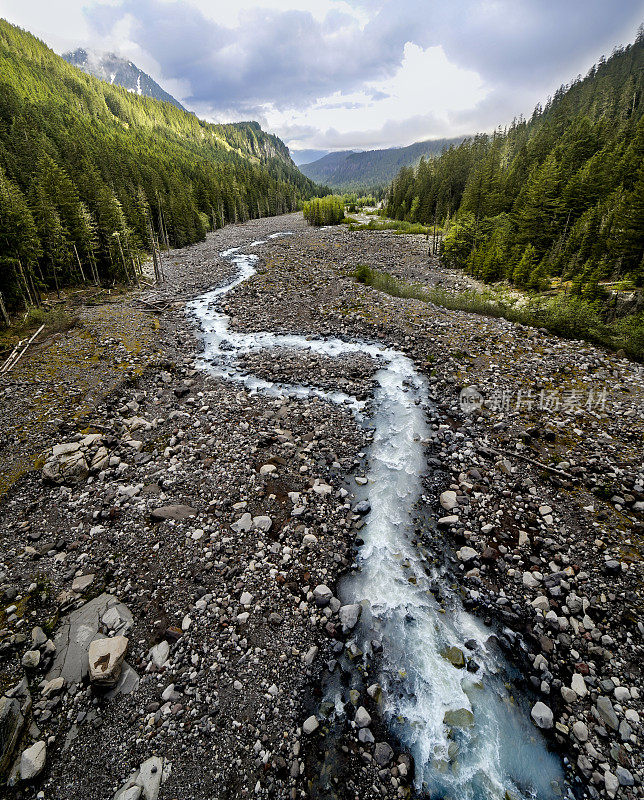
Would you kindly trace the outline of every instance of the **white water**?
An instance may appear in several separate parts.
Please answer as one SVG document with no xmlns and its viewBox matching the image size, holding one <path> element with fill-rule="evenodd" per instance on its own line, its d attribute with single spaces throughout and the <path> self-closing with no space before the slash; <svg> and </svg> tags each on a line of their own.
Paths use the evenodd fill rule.
<svg viewBox="0 0 644 800">
<path fill-rule="evenodd" d="M 242 383 L 248 390 L 276 396 L 319 397 L 348 407 L 362 420 L 366 404 L 341 392 L 329 392 L 299 385 L 282 385 L 246 374 L 238 367 L 237 357 L 243 353 L 277 347 L 313 352 L 330 357 L 359 352 L 368 354 L 383 364 L 376 374 L 373 417 L 374 439 L 369 451 L 368 498 L 372 506 L 361 533 L 364 543 L 359 552 L 360 571 L 346 580 L 343 589 L 347 602 L 363 602 L 364 612 L 360 631 L 367 642 L 376 639 L 382 643 L 382 669 L 378 679 L 383 688 L 383 711 L 396 735 L 410 749 L 416 764 L 417 790 L 434 798 L 457 800 L 502 800 L 508 791 L 511 797 L 550 800 L 563 794 L 563 776 L 559 760 L 547 751 L 544 741 L 528 719 L 524 705 L 517 706 L 504 685 L 509 668 L 489 641 L 489 631 L 464 609 L 447 584 L 442 584 L 443 593 L 451 594 L 449 607 L 443 609 L 432 593 L 442 577 L 426 563 L 412 540 L 414 510 L 421 493 L 421 477 L 427 466 L 422 441 L 426 434 L 427 386 L 410 359 L 398 351 L 366 343 L 263 332 L 246 334 L 229 331 L 229 317 L 219 310 L 217 300 L 254 274 L 257 255 L 242 254 L 234 247 L 221 254 L 236 267 L 236 277 L 190 304 L 204 331 L 205 353 L 198 363 L 212 375 Z M 446 648 L 454 645 L 467 654 L 464 642 L 476 640 L 475 660 L 481 667 L 475 674 L 453 666 L 443 655 Z M 445 720 L 445 713 L 465 710 L 473 713 L 473 724 L 458 725 Z M 249 245 L 256 248 L 266 242 L 259 240 Z"/>
</svg>

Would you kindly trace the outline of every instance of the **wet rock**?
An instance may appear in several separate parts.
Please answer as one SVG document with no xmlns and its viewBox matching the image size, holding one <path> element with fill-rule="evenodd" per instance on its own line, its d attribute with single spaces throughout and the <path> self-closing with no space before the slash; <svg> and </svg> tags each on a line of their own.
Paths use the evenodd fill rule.
<svg viewBox="0 0 644 800">
<path fill-rule="evenodd" d="M 450 662 L 455 667 L 461 669 L 465 666 L 465 658 L 462 650 L 455 646 L 453 646 L 446 649 L 443 653 L 444 658 Z"/>
<path fill-rule="evenodd" d="M 458 728 L 467 728 L 474 725 L 474 716 L 472 712 L 465 708 L 447 710 L 444 715 L 443 721 L 445 725 Z"/>
</svg>

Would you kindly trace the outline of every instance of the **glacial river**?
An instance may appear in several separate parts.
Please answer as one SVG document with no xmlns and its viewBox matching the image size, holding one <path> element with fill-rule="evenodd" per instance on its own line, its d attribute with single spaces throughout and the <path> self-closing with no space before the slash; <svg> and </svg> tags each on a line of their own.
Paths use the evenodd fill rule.
<svg viewBox="0 0 644 800">
<path fill-rule="evenodd" d="M 529 719 L 529 706 L 508 689 L 508 679 L 514 674 L 485 626 L 465 610 L 447 579 L 413 544 L 414 515 L 421 493 L 421 477 L 428 469 L 423 441 L 429 434 L 426 413 L 429 407 L 428 387 L 410 359 L 398 351 L 367 342 L 349 342 L 336 338 L 311 338 L 300 335 L 278 335 L 270 332 L 240 333 L 229 330 L 229 317 L 221 311 L 218 300 L 255 274 L 258 255 L 233 248 L 221 254 L 235 267 L 234 277 L 191 303 L 191 309 L 201 323 L 205 347 L 199 366 L 214 376 L 241 383 L 251 392 L 303 398 L 314 396 L 345 405 L 374 431 L 368 454 L 368 479 L 364 495 L 372 506 L 360 535 L 364 542 L 358 553 L 359 569 L 341 584 L 344 602 L 362 602 L 364 611 L 356 634 L 363 646 L 375 640 L 383 646 L 379 656 L 383 711 L 392 731 L 413 756 L 416 768 L 416 788 L 419 795 L 444 800 L 549 800 L 566 794 L 561 760 L 547 749 L 544 739 Z M 279 347 L 331 357 L 362 352 L 378 360 L 377 385 L 369 413 L 364 402 L 341 392 L 331 392 L 306 386 L 279 384 L 248 374 L 238 366 L 238 355 Z M 463 668 L 459 653 L 477 667 Z M 245 249 L 254 250 L 266 242 L 256 241 Z"/>
</svg>

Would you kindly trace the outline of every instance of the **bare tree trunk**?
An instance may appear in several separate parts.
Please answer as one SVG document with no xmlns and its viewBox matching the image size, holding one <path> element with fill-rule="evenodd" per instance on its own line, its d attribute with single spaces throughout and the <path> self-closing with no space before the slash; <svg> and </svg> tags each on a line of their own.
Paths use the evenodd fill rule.
<svg viewBox="0 0 644 800">
<path fill-rule="evenodd" d="M 87 283 L 86 278 L 84 272 L 79 256 L 76 245 L 74 242 L 73 247 L 76 257 L 81 274 L 84 283 Z"/>
</svg>

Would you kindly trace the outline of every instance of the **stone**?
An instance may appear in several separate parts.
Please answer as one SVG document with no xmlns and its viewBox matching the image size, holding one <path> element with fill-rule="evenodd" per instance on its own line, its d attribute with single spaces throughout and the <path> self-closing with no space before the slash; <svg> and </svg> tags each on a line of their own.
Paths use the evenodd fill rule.
<svg viewBox="0 0 644 800">
<path fill-rule="evenodd" d="M 342 606 L 339 610 L 338 614 L 344 630 L 347 631 L 352 630 L 356 625 L 360 617 L 362 610 L 361 604 L 357 603 Z"/>
<path fill-rule="evenodd" d="M 72 591 L 76 593 L 81 594 L 92 584 L 95 578 L 95 574 L 87 574 L 75 578 L 72 584 Z"/>
<path fill-rule="evenodd" d="M 116 636 L 112 638 L 95 639 L 90 643 L 88 655 L 89 665 L 89 675 L 91 683 L 100 686 L 110 687 L 116 685 L 120 676 L 122 667 L 129 641 L 127 637 L 121 636 Z"/>
<path fill-rule="evenodd" d="M 109 609 L 116 607 L 121 617 L 132 626 L 133 618 L 128 608 L 112 595 L 105 593 L 86 603 L 63 619 L 55 638 L 56 652 L 52 666 L 46 676 L 47 681 L 62 676 L 67 684 L 74 683 L 81 683 L 89 673 L 88 651 L 91 641 L 97 637 L 101 618 Z"/>
<path fill-rule="evenodd" d="M 171 770 L 171 763 L 162 757 L 153 756 L 141 764 L 138 770 L 133 773 L 125 784 L 113 795 L 113 800 L 157 800 L 162 785 L 169 777 Z"/>
<path fill-rule="evenodd" d="M 615 773 L 618 779 L 620 786 L 634 786 L 634 778 L 631 772 L 627 769 L 621 766 L 617 766 Z"/>
<path fill-rule="evenodd" d="M 33 647 L 40 647 L 46 643 L 48 638 L 44 632 L 41 627 L 37 626 L 32 629 L 31 639 Z"/>
<path fill-rule="evenodd" d="M 465 658 L 462 650 L 458 647 L 452 646 L 445 650 L 442 655 L 447 660 L 455 667 L 461 669 L 465 666 Z"/>
<path fill-rule="evenodd" d="M 89 475 L 89 467 L 78 443 L 69 443 L 53 446 L 51 455 L 47 460 L 42 469 L 43 481 L 60 485 L 66 484 L 75 485 L 84 482 Z"/>
<path fill-rule="evenodd" d="M 474 725 L 474 716 L 471 711 L 465 708 L 461 708 L 459 709 L 450 709 L 445 712 L 443 722 L 447 726 L 459 728 L 466 728 Z"/>
<path fill-rule="evenodd" d="M 156 667 L 161 668 L 168 659 L 170 651 L 170 646 L 167 641 L 163 640 L 149 650 L 149 658 Z"/>
<path fill-rule="evenodd" d="M 32 780 L 38 776 L 42 771 L 45 765 L 46 759 L 46 743 L 42 740 L 37 742 L 22 752 L 20 760 L 20 776 L 21 780 L 28 781 Z"/>
<path fill-rule="evenodd" d="M 470 562 L 477 558 L 477 552 L 474 548 L 467 546 L 463 546 L 458 550 L 456 554 L 458 559 L 466 563 Z"/>
<path fill-rule="evenodd" d="M 604 780 L 605 788 L 607 793 L 611 798 L 615 796 L 619 788 L 619 781 L 616 775 L 607 770 L 604 774 Z"/>
<path fill-rule="evenodd" d="M 547 705 L 540 701 L 538 701 L 533 707 L 531 711 L 531 717 L 536 726 L 545 730 L 553 728 L 554 718 L 552 710 Z"/>
<path fill-rule="evenodd" d="M 371 718 L 368 712 L 364 707 L 365 706 L 360 706 L 356 711 L 354 719 L 357 727 L 362 728 L 368 727 L 371 723 Z"/>
<path fill-rule="evenodd" d="M 320 607 L 328 605 L 333 595 L 332 591 L 325 584 L 321 584 L 316 586 L 313 592 L 316 604 Z"/>
<path fill-rule="evenodd" d="M 571 683 L 571 687 L 578 697 L 581 698 L 585 697 L 587 693 L 587 688 L 583 676 L 578 673 L 574 673 L 572 677 Z"/>
<path fill-rule="evenodd" d="M 150 516 L 155 521 L 165 521 L 167 520 L 182 521 L 197 515 L 197 510 L 187 505 L 168 505 L 166 506 L 160 507 L 151 511 Z"/>
<path fill-rule="evenodd" d="M 316 731 L 319 726 L 319 722 L 315 715 L 312 715 L 306 719 L 302 725 L 302 730 L 304 734 L 309 735 Z"/>
<path fill-rule="evenodd" d="M 39 650 L 30 650 L 25 652 L 23 656 L 21 661 L 22 665 L 26 669 L 36 669 L 39 664 L 41 659 L 41 655 Z"/>
<path fill-rule="evenodd" d="M 576 738 L 579 742 L 587 742 L 589 735 L 588 729 L 586 725 L 583 721 L 579 720 L 574 723 L 572 727 L 573 733 Z"/>
<path fill-rule="evenodd" d="M 237 520 L 231 526 L 232 530 L 238 533 L 246 532 L 250 530 L 252 526 L 253 519 L 250 513 L 246 512 Z"/>
<path fill-rule="evenodd" d="M 571 705 L 577 701 L 578 697 L 576 693 L 570 687 L 562 686 L 560 690 L 562 697 L 564 701 L 567 705 Z"/>
<path fill-rule="evenodd" d="M 614 730 L 617 730 L 619 726 L 619 722 L 609 698 L 603 695 L 598 697 L 596 704 L 597 711 L 601 720 Z"/>
<path fill-rule="evenodd" d="M 268 475 L 273 473 L 277 471 L 277 467 L 273 464 L 266 464 L 261 466 L 259 471 L 261 475 Z"/>
<path fill-rule="evenodd" d="M 394 755 L 393 750 L 389 744 L 385 742 L 378 742 L 375 746 L 373 756 L 378 766 L 383 767 L 387 766 L 391 761 Z"/>
<path fill-rule="evenodd" d="M 26 719 L 22 711 L 20 701 L 16 698 L 4 696 L 0 698 L 0 776 L 6 773 L 13 760 L 13 753 L 20 738 L 25 725 Z"/>
<path fill-rule="evenodd" d="M 240 597 L 240 604 L 244 606 L 250 605 L 253 600 L 253 596 L 250 592 L 244 591 Z"/>
<path fill-rule="evenodd" d="M 447 511 L 451 511 L 458 506 L 456 491 L 449 490 L 441 493 L 439 502 L 443 509 Z"/>
<path fill-rule="evenodd" d="M 264 515 L 253 517 L 252 522 L 253 528 L 262 532 L 267 533 L 271 528 L 273 523 L 271 517 Z"/>
<path fill-rule="evenodd" d="M 459 519 L 458 515 L 449 515 L 444 517 L 443 517 L 438 520 L 438 525 L 444 527 L 449 527 L 458 523 Z"/>
<path fill-rule="evenodd" d="M 61 677 L 54 679 L 50 681 L 46 681 L 43 686 L 41 691 L 41 695 L 43 698 L 59 694 L 64 687 L 64 679 Z"/>
<path fill-rule="evenodd" d="M 362 500 L 356 504 L 353 508 L 354 513 L 362 516 L 368 514 L 371 509 L 371 503 L 367 500 Z"/>
</svg>

